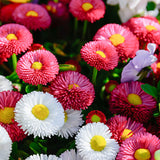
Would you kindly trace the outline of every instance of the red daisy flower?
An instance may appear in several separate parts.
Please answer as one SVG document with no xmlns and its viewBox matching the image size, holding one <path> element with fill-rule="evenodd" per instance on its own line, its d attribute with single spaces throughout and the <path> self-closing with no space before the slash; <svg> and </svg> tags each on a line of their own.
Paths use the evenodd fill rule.
<svg viewBox="0 0 160 160">
<path fill-rule="evenodd" d="M 92 84 L 86 76 L 74 71 L 64 71 L 66 72 L 61 72 L 51 83 L 50 90 L 51 88 L 51 94 L 52 94 L 60 101 L 66 111 L 66 109 L 71 109 L 71 108 L 76 110 L 85 109 L 93 103 L 95 93 L 93 84 Z"/>
<path fill-rule="evenodd" d="M 105 6 L 104 2 L 101 0 L 71 0 L 69 4 L 69 7 L 70 11 L 74 17 L 75 17 L 79 20 L 84 21 L 82 20 L 86 20 L 92 23 L 104 17 L 106 7 Z"/>
<path fill-rule="evenodd" d="M 33 39 L 32 35 L 26 27 L 22 25 L 16 24 L 5 24 L 0 27 L 0 64 L 5 61 L 7 61 L 7 57 L 8 59 L 13 53 L 18 54 L 22 53 L 20 52 L 25 52 L 31 45 L 33 43 Z"/>
<path fill-rule="evenodd" d="M 45 85 L 49 82 L 53 80 L 55 78 L 59 71 L 59 66 L 56 58 L 50 51 L 44 50 L 35 50 L 37 51 L 32 51 L 28 52 L 20 58 L 17 64 L 17 68 L 16 70 L 17 74 L 21 80 L 22 79 L 24 82 L 34 85 L 42 84 Z"/>
<path fill-rule="evenodd" d="M 126 28 L 118 24 L 106 24 L 98 30 L 93 39 L 97 41 L 102 40 L 109 40 L 116 49 L 118 53 L 120 60 L 127 60 L 128 58 L 132 58 L 136 55 L 136 51 L 138 51 L 139 47 L 139 42 L 136 36 L 130 31 Z"/>
<path fill-rule="evenodd" d="M 113 70 L 118 64 L 118 55 L 115 49 L 112 44 L 108 41 L 91 41 L 82 46 L 82 49 L 80 50 L 81 56 L 89 65 L 94 67 L 98 70 L 99 70 L 103 69 L 107 71 L 109 70 Z"/>
<path fill-rule="evenodd" d="M 46 9 L 40 5 L 38 4 L 29 3 L 25 3 L 18 6 L 14 11 L 12 15 L 13 16 L 13 20 L 17 23 L 21 24 L 25 26 L 29 29 L 34 30 L 38 30 L 45 29 L 49 28 L 51 23 L 51 19 Z"/>
<path fill-rule="evenodd" d="M 86 117 L 86 125 L 87 123 L 100 122 L 105 124 L 106 122 L 106 118 L 105 114 L 101 111 L 97 110 L 93 110 L 91 111 L 90 111 Z"/>
<path fill-rule="evenodd" d="M 81 72 L 81 66 L 80 66 L 78 61 L 71 59 L 67 61 L 66 60 L 65 64 L 71 64 L 75 66 L 76 67 L 76 71 L 79 72 Z"/>
<path fill-rule="evenodd" d="M 110 110 L 112 113 L 119 114 L 129 117 L 130 117 L 134 120 L 139 122 L 142 123 L 148 122 L 151 118 L 156 108 L 156 100 L 151 96 L 144 92 L 141 88 L 142 83 L 137 81 L 133 81 L 131 82 L 121 83 L 120 85 L 116 85 L 118 86 L 111 92 L 110 101 L 109 99 Z"/>
<path fill-rule="evenodd" d="M 135 134 L 139 132 L 145 132 L 146 130 L 143 126 L 143 124 L 139 123 L 136 122 L 131 120 L 131 118 L 126 119 L 128 118 L 127 117 L 118 115 L 114 115 L 116 116 L 112 117 L 106 121 L 108 122 L 106 123 L 110 130 L 112 134 L 112 138 L 118 141 L 119 145 L 120 144 L 125 140 L 131 137 Z"/>
<path fill-rule="evenodd" d="M 28 50 L 29 51 L 40 50 L 38 49 L 46 50 L 42 44 L 37 43 L 33 43 Z"/>
<path fill-rule="evenodd" d="M 127 28 L 128 26 L 132 32 L 137 36 L 140 42 L 140 48 L 144 48 L 144 44 L 145 45 L 148 43 L 154 43 L 158 45 L 160 44 L 160 38 L 159 40 L 160 34 L 160 24 L 158 23 L 154 20 L 146 18 L 134 17 L 135 18 L 131 18 L 126 24 Z"/>
<path fill-rule="evenodd" d="M 109 80 L 105 85 L 105 90 L 109 95 L 111 93 L 114 88 L 116 88 L 116 87 L 119 83 L 117 81 L 113 80 Z"/>
<path fill-rule="evenodd" d="M 20 93 L 12 91 L 2 91 L 4 92 L 0 92 L 0 124 L 2 126 L 6 129 L 13 142 L 23 140 L 26 136 L 23 131 L 18 124 L 14 119 L 14 109 L 17 102 L 18 101 L 21 99 L 22 95 Z"/>
<path fill-rule="evenodd" d="M 154 157 L 154 153 L 158 150 L 160 149 L 160 142 L 159 138 L 154 135 L 151 134 L 147 132 L 141 132 L 134 135 L 134 136 L 126 140 L 122 143 L 120 148 L 119 151 L 118 156 L 117 154 L 116 160 L 155 160 Z"/>
</svg>

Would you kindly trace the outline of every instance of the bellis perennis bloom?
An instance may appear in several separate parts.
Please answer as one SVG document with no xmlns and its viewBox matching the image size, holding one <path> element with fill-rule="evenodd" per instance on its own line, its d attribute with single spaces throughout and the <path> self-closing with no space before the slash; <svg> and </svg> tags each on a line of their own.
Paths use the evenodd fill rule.
<svg viewBox="0 0 160 160">
<path fill-rule="evenodd" d="M 156 47 L 156 45 L 152 43 L 149 43 L 147 47 L 147 48 L 149 51 L 144 50 L 140 50 L 136 52 L 136 56 L 131 60 L 130 61 L 123 69 L 121 76 L 121 82 L 135 81 L 139 79 L 141 75 L 138 76 L 138 73 L 144 68 L 151 65 L 153 63 L 158 59 L 153 55 L 155 51 Z"/>
</svg>

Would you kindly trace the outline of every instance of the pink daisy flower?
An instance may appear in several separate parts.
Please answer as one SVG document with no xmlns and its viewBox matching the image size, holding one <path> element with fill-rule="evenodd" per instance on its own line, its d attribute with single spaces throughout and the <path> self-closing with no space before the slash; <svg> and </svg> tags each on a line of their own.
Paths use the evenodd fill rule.
<svg viewBox="0 0 160 160">
<path fill-rule="evenodd" d="M 95 93 L 93 84 L 92 84 L 86 76 L 81 74 L 81 73 L 73 71 L 64 71 L 66 72 L 61 72 L 51 83 L 50 90 L 51 88 L 50 93 L 54 95 L 59 101 L 63 106 L 65 110 L 68 109 L 72 109 L 70 108 L 77 110 L 83 109 L 83 110 L 87 108 L 91 105 L 94 99 Z"/>
<path fill-rule="evenodd" d="M 151 19 L 145 18 L 135 17 L 137 18 L 131 18 L 126 24 L 127 28 L 128 26 L 129 28 L 138 38 L 140 42 L 140 47 L 143 48 L 144 48 L 144 46 L 148 43 L 154 43 L 158 45 L 160 44 L 160 38 L 159 40 L 160 34 L 160 24 L 156 22 L 157 21 Z"/>
<path fill-rule="evenodd" d="M 107 123 L 106 123 L 110 130 L 112 134 L 112 138 L 116 140 L 120 144 L 127 139 L 131 137 L 135 134 L 139 132 L 145 132 L 146 130 L 143 126 L 143 124 L 139 123 L 136 122 L 131 120 L 131 118 L 128 118 L 124 116 L 116 115 L 115 116 L 110 118 L 110 119 L 107 120 Z"/>
<path fill-rule="evenodd" d="M 0 124 L 2 126 L 6 129 L 9 135 L 13 142 L 15 141 L 19 141 L 23 140 L 26 136 L 23 131 L 18 124 L 14 119 L 14 111 L 16 103 L 21 99 L 22 95 L 20 93 L 12 91 L 2 91 L 4 92 L 0 92 Z"/>
<path fill-rule="evenodd" d="M 113 70 L 118 64 L 118 58 L 119 58 L 117 53 L 115 49 L 109 41 L 91 41 L 82 46 L 82 47 L 80 51 L 81 55 L 81 56 L 89 65 L 94 67 L 98 70 L 99 70 L 103 69 L 107 71 L 109 70 Z"/>
<path fill-rule="evenodd" d="M 49 82 L 53 80 L 55 78 L 59 71 L 59 66 L 56 58 L 50 51 L 44 50 L 34 50 L 36 51 L 32 51 L 28 52 L 20 58 L 17 64 L 17 68 L 16 70 L 17 74 L 21 80 L 22 79 L 25 83 L 28 83 L 34 85 L 42 84 L 45 85 Z"/>
<path fill-rule="evenodd" d="M 38 4 L 29 3 L 25 3 L 18 6 L 14 11 L 12 15 L 13 16 L 13 20 L 17 23 L 21 24 L 25 26 L 29 29 L 34 30 L 38 30 L 45 29 L 49 28 L 51 23 L 51 19 L 46 9 L 40 5 Z"/>
<path fill-rule="evenodd" d="M 69 9 L 73 16 L 77 18 L 77 19 L 82 21 L 86 20 L 92 23 L 104 17 L 106 7 L 105 6 L 104 2 L 101 0 L 71 0 L 69 4 Z"/>
<path fill-rule="evenodd" d="M 139 48 L 139 42 L 136 36 L 130 31 L 126 28 L 118 24 L 114 24 L 115 23 L 111 24 L 107 24 L 100 28 L 96 33 L 93 39 L 97 41 L 104 40 L 109 40 L 116 49 L 118 53 L 120 61 L 121 60 L 127 60 L 129 58 L 133 58 L 136 54 L 136 52 Z"/>
<path fill-rule="evenodd" d="M 109 99 L 110 110 L 112 113 L 119 114 L 129 117 L 133 118 L 132 119 L 141 123 L 147 123 L 151 118 L 156 108 L 156 100 L 151 96 L 144 92 L 141 88 L 142 83 L 137 81 L 131 81 L 133 82 L 128 82 L 122 83 L 115 88 L 111 93 L 110 100 Z"/>
<path fill-rule="evenodd" d="M 20 52 L 25 52 L 31 45 L 33 43 L 33 39 L 32 35 L 26 27 L 22 25 L 16 24 L 5 24 L 0 27 L 0 64 L 7 60 L 7 58 L 10 58 L 13 53 L 18 54 L 22 53 Z"/>
<path fill-rule="evenodd" d="M 160 149 L 160 142 L 159 138 L 154 135 L 151 134 L 147 132 L 141 132 L 134 135 L 134 136 L 126 140 L 122 143 L 120 148 L 119 151 L 118 156 L 117 154 L 116 160 L 155 160 L 154 157 L 154 153 L 158 150 Z"/>
</svg>

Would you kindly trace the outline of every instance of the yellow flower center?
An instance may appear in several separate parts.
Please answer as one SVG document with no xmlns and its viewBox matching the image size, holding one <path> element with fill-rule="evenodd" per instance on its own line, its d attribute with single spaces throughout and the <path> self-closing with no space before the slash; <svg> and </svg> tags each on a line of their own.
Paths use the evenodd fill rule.
<svg viewBox="0 0 160 160">
<path fill-rule="evenodd" d="M 31 67 L 32 69 L 36 69 L 40 70 L 42 67 L 42 63 L 40 62 L 34 62 Z"/>
<path fill-rule="evenodd" d="M 68 116 L 67 117 L 67 113 L 68 112 L 64 111 L 65 117 L 64 122 L 67 122 Z"/>
<path fill-rule="evenodd" d="M 9 34 L 8 34 L 6 38 L 9 40 L 14 40 L 12 39 L 17 40 L 18 39 L 15 34 L 11 34 L 13 33 Z"/>
<path fill-rule="evenodd" d="M 50 5 L 46 5 L 46 9 L 49 11 L 51 11 L 51 7 L 52 8 Z"/>
<path fill-rule="evenodd" d="M 146 28 L 148 31 L 157 30 L 157 28 L 155 28 L 155 27 L 151 25 L 147 25 Z"/>
<path fill-rule="evenodd" d="M 93 136 L 90 142 L 91 148 L 95 151 L 101 151 L 105 148 L 107 143 L 106 142 L 105 138 L 101 136 L 97 135 Z"/>
<path fill-rule="evenodd" d="M 34 11 L 30 10 L 32 11 L 28 11 L 26 14 L 27 17 L 32 17 L 30 16 L 34 17 L 38 17 L 38 13 Z"/>
<path fill-rule="evenodd" d="M 96 51 L 96 53 L 100 55 L 101 57 L 106 58 L 106 54 L 105 56 L 104 52 L 100 51 Z"/>
<path fill-rule="evenodd" d="M 54 7 L 52 7 L 51 11 L 53 12 L 51 13 L 56 13 L 56 8 Z"/>
<path fill-rule="evenodd" d="M 12 121 L 14 118 L 14 108 L 12 107 L 5 107 L 4 109 L 0 109 L 0 122 L 5 123 L 3 124 L 8 124 L 12 123 Z"/>
<path fill-rule="evenodd" d="M 122 35 L 118 34 L 114 34 L 108 39 L 111 41 L 114 46 L 118 46 L 120 44 L 124 43 L 125 39 Z"/>
<path fill-rule="evenodd" d="M 121 139 L 124 140 L 132 136 L 133 134 L 133 132 L 129 129 L 124 129 L 124 130 L 121 136 Z"/>
<path fill-rule="evenodd" d="M 139 148 L 141 149 L 137 149 L 134 154 L 135 159 L 138 160 L 149 160 L 151 157 L 150 151 L 147 149 Z"/>
<path fill-rule="evenodd" d="M 70 84 L 68 85 L 68 89 L 72 89 L 74 86 L 78 88 L 80 86 L 78 84 L 74 83 L 75 84 Z"/>
<path fill-rule="evenodd" d="M 154 159 L 156 160 L 160 160 L 160 149 L 158 150 L 154 153 Z"/>
<path fill-rule="evenodd" d="M 129 96 L 127 98 L 130 104 L 135 105 L 141 105 L 142 104 L 142 100 L 139 95 L 132 93 L 127 95 Z"/>
<path fill-rule="evenodd" d="M 17 3 L 26 3 L 31 1 L 29 0 L 9 0 L 10 2 Z"/>
<path fill-rule="evenodd" d="M 117 86 L 114 84 L 113 84 L 109 86 L 108 90 L 111 91 Z"/>
<path fill-rule="evenodd" d="M 91 118 L 91 121 L 94 122 L 100 122 L 100 120 L 101 120 L 99 116 L 95 115 L 94 114 Z"/>
<path fill-rule="evenodd" d="M 157 63 L 157 68 L 160 69 L 160 62 Z"/>
<path fill-rule="evenodd" d="M 87 3 L 83 3 L 82 6 L 83 10 L 86 12 L 92 9 L 93 7 L 94 6 L 90 3 L 86 2 Z"/>
<path fill-rule="evenodd" d="M 39 104 L 35 105 L 32 109 L 32 111 L 31 111 L 34 116 L 38 119 L 40 120 L 44 120 L 48 117 L 49 113 L 49 111 L 47 107 L 45 105 L 41 104 Z"/>
</svg>

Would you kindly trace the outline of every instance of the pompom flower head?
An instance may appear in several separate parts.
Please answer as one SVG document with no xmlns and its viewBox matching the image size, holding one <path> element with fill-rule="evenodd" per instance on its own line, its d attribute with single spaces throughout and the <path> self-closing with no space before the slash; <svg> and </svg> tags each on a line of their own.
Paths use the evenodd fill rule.
<svg viewBox="0 0 160 160">
<path fill-rule="evenodd" d="M 52 155 L 43 154 L 37 155 L 39 154 L 36 154 L 32 155 L 25 159 L 26 160 L 61 160 L 63 159 L 56 157 L 58 156 Z"/>
<path fill-rule="evenodd" d="M 30 3 L 25 3 L 27 4 L 22 4 L 17 7 L 14 11 L 12 15 L 13 17 L 13 19 L 16 23 L 21 24 L 25 26 L 29 29 L 32 30 L 40 30 L 49 28 L 51 23 L 51 19 L 46 9 L 41 6 L 42 5 Z"/>
<path fill-rule="evenodd" d="M 69 4 L 69 9 L 73 16 L 77 18 L 77 19 L 82 21 L 86 20 L 92 23 L 102 18 L 103 18 L 104 14 L 105 14 L 105 10 L 106 8 L 104 2 L 101 0 L 77 0 L 79 1 L 75 0 L 71 0 Z"/>
<path fill-rule="evenodd" d="M 35 138 L 37 136 L 44 138 L 45 137 L 51 137 L 51 136 L 56 134 L 59 129 L 63 126 L 64 122 L 64 111 L 62 105 L 58 102 L 56 98 L 54 98 L 52 94 L 46 93 L 33 91 L 33 92 L 27 94 L 22 97 L 17 103 L 15 109 L 15 119 L 19 124 L 24 131 L 29 135 L 33 134 Z"/>
<path fill-rule="evenodd" d="M 135 56 L 137 49 L 138 51 L 139 46 L 139 42 L 134 34 L 126 28 L 118 24 L 113 23 L 111 24 L 107 24 L 100 28 L 96 33 L 93 39 L 98 41 L 101 40 L 109 40 L 116 49 L 118 53 L 120 61 L 121 60 L 127 60 L 129 58 L 133 58 Z"/>
<path fill-rule="evenodd" d="M 0 92 L 4 91 L 11 90 L 13 89 L 12 84 L 12 82 L 5 77 L 6 76 L 0 75 Z"/>
<path fill-rule="evenodd" d="M 75 138 L 76 143 L 76 147 L 80 156 L 83 158 L 81 159 L 90 160 L 97 160 L 95 159 L 108 160 L 115 159 L 117 154 L 119 150 L 119 146 L 117 142 L 113 139 L 111 139 L 111 134 L 108 127 L 102 123 L 98 122 L 99 123 L 89 123 L 81 128 Z"/>
<path fill-rule="evenodd" d="M 28 52 L 20 58 L 17 64 L 16 72 L 20 79 L 21 79 L 25 82 L 34 85 L 42 84 L 45 85 L 49 82 L 53 80 L 55 78 L 59 71 L 59 68 L 58 63 L 56 58 L 50 51 L 44 50 L 34 50 L 36 51 L 32 51 Z"/>
<path fill-rule="evenodd" d="M 144 50 L 140 50 L 136 52 L 136 56 L 131 60 L 129 62 L 123 69 L 121 76 L 121 82 L 124 83 L 122 82 L 134 81 L 138 80 L 140 78 L 141 74 L 139 76 L 138 74 L 142 69 L 148 66 L 149 66 L 157 60 L 157 58 L 153 55 L 155 51 L 156 47 L 156 45 L 152 43 L 149 43 L 147 46 L 147 47 L 149 51 Z"/>
<path fill-rule="evenodd" d="M 89 65 L 94 67 L 98 70 L 99 70 L 103 69 L 107 71 L 109 70 L 113 70 L 118 64 L 118 60 L 119 58 L 116 50 L 113 46 L 109 41 L 91 41 L 87 43 L 81 48 L 80 54 L 81 52 L 81 56 Z"/>
<path fill-rule="evenodd" d="M 66 72 L 62 72 L 51 82 L 50 89 L 51 89 L 50 92 L 52 94 L 60 101 L 66 111 L 66 109 L 71 109 L 71 108 L 76 110 L 85 109 L 89 107 L 92 103 L 94 99 L 95 93 L 93 84 L 92 84 L 86 76 L 81 74 L 81 73 L 73 71 L 64 71 Z"/>
<path fill-rule="evenodd" d="M 0 159 L 3 160 L 8 160 L 10 156 L 10 154 L 12 150 L 12 141 L 9 135 L 8 134 L 8 133 L 5 129 L 4 127 L 0 126 Z"/>
<path fill-rule="evenodd" d="M 7 61 L 7 58 L 10 58 L 13 53 L 17 54 L 21 54 L 21 52 L 25 52 L 31 45 L 33 43 L 33 39 L 32 35 L 26 27 L 22 25 L 16 24 L 15 24 L 9 23 L 11 24 L 6 24 L 1 26 L 0 29 L 0 64 L 5 61 Z"/>
<path fill-rule="evenodd" d="M 0 103 L 0 125 L 4 127 L 7 131 L 9 135 L 13 142 L 18 141 L 24 140 L 23 139 L 27 136 L 23 133 L 25 132 L 21 129 L 20 128 L 19 124 L 15 121 L 15 116 L 14 112 L 16 103 L 21 99 L 22 95 L 20 93 L 12 91 L 2 91 L 4 92 L 0 92 L 0 98 L 1 96 Z"/>
<path fill-rule="evenodd" d="M 131 118 L 132 119 L 141 123 L 146 123 L 151 119 L 152 115 L 156 108 L 156 100 L 151 96 L 144 92 L 141 88 L 141 86 L 143 83 L 136 81 L 131 81 L 133 82 L 128 82 L 122 83 L 115 88 L 111 93 L 110 99 L 109 102 L 110 107 L 110 111 L 115 114 L 120 114 Z"/>
</svg>

